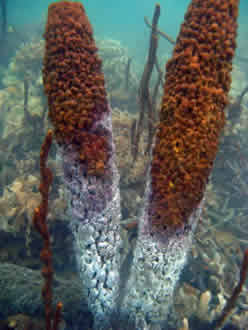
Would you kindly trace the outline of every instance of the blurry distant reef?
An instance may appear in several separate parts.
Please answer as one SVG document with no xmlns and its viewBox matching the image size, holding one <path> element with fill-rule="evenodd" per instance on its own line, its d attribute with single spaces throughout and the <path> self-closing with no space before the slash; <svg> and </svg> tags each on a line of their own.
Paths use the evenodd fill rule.
<svg viewBox="0 0 248 330">
<path fill-rule="evenodd" d="M 21 26 L 13 24 L 9 24 L 7 20 L 5 21 L 1 19 L 1 13 L 0 15 L 0 73 L 0 88 L 4 88 L 4 84 L 2 82 L 3 77 L 5 68 L 8 66 L 11 60 L 15 55 L 17 49 L 22 45 L 29 43 L 32 39 L 36 38 L 42 34 L 43 28 L 43 23 L 35 24 L 21 25 Z M 6 0 L 0 0 L 0 9 L 1 7 L 1 3 Z M 32 31 L 32 33 L 29 32 Z"/>
<path fill-rule="evenodd" d="M 1 62 L 0 60 L 1 65 L 8 65 L 9 61 L 10 61 L 11 57 L 13 57 L 15 53 L 17 48 L 22 44 L 28 42 L 31 38 L 30 31 L 32 31 L 32 38 L 36 30 L 38 34 L 39 28 L 40 27 L 32 26 L 21 26 L 8 25 L 5 32 L 1 32 L 0 44 L 1 48 Z"/>
<path fill-rule="evenodd" d="M 15 265 L 16 278 L 11 280 L 20 283 L 22 274 L 26 272 L 38 283 L 33 290 L 29 301 L 33 304 L 33 309 L 29 309 L 28 301 L 21 311 L 14 303 L 11 309 L 7 310 L 0 294 L 0 319 L 18 312 L 34 314 L 40 303 L 37 297 L 40 281 L 38 273 L 41 267 L 39 257 L 41 242 L 32 225 L 33 210 L 39 204 L 40 196 L 38 192 L 39 180 L 39 152 L 44 135 L 48 128 L 46 100 L 43 93 L 41 70 L 44 42 L 36 36 L 23 43 L 13 33 L 13 49 L 1 57 L 0 108 L 0 262 L 5 265 L 2 270 L 11 269 Z M 197 230 L 194 246 L 189 257 L 190 261 L 183 274 L 181 283 L 177 290 L 175 306 L 175 315 L 172 321 L 173 327 L 185 317 L 196 325 L 196 320 L 209 321 L 219 313 L 230 294 L 239 276 L 240 261 L 247 243 L 248 226 L 247 222 L 248 166 L 247 134 L 248 128 L 248 63 L 237 60 L 234 65 L 232 89 L 230 95 L 230 103 L 226 110 L 227 120 L 221 141 L 221 148 L 215 163 L 215 168 L 207 189 L 204 213 Z M 138 101 L 141 73 L 135 60 L 130 58 L 128 51 L 118 40 L 98 40 L 99 53 L 102 59 L 108 97 L 113 109 L 113 126 L 120 180 L 122 208 L 123 261 L 135 242 L 138 211 L 141 205 L 147 168 L 149 161 L 147 146 L 149 142 L 149 126 L 146 121 L 141 132 L 138 150 L 135 162 L 133 156 L 134 128 L 139 118 L 140 105 Z M 77 290 L 76 270 L 71 236 L 67 226 L 66 205 L 63 188 L 61 184 L 61 170 L 56 159 L 55 147 L 51 152 L 48 164 L 54 174 L 54 180 L 50 197 L 50 211 L 48 217 L 52 236 L 55 268 L 58 279 L 56 290 L 63 287 L 63 280 L 72 280 L 73 289 Z M 248 318 L 248 299 L 246 291 L 241 297 L 232 320 L 239 328 Z M 157 97 L 155 109 L 159 108 L 162 88 L 158 85 Z M 157 81 L 156 75 L 151 78 L 150 88 L 154 91 Z M 6 42 L 11 45 L 12 32 L 8 32 Z M 158 57 L 159 64 L 165 60 Z M 71 315 L 64 318 L 69 322 Z M 156 115 L 153 124 L 156 128 Z"/>
</svg>

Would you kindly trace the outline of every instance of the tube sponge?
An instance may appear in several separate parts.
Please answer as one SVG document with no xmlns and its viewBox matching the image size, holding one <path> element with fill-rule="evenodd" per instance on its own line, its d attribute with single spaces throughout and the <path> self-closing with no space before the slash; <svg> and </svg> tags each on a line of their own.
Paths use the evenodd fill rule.
<svg viewBox="0 0 248 330">
<path fill-rule="evenodd" d="M 227 95 L 230 88 L 231 80 L 232 59 L 236 45 L 235 40 L 237 25 L 238 1 L 210 1 L 194 0 L 189 7 L 180 31 L 172 57 L 167 63 L 164 90 L 164 95 L 160 115 L 160 123 L 158 129 L 151 167 L 151 188 L 149 212 L 149 220 L 152 230 L 161 232 L 168 227 L 180 228 L 187 225 L 189 217 L 202 199 L 205 188 L 218 148 L 218 142 L 221 131 L 224 125 L 224 108 L 227 103 Z"/>
<path fill-rule="evenodd" d="M 64 173 L 64 181 L 69 202 L 70 223 L 74 237 L 76 255 L 84 289 L 88 291 L 88 303 L 95 319 L 95 329 L 109 328 L 108 323 L 115 306 L 115 301 L 118 294 L 119 270 L 119 249 L 120 241 L 119 230 L 120 208 L 119 185 L 119 177 L 115 164 L 112 132 L 111 109 L 108 104 L 104 87 L 104 77 L 101 71 L 101 61 L 97 55 L 97 50 L 93 37 L 92 29 L 82 4 L 78 2 L 61 1 L 50 5 L 48 11 L 48 16 L 45 33 L 45 52 L 43 70 L 43 77 L 46 94 L 48 98 L 49 116 L 54 128 Z"/>
<path fill-rule="evenodd" d="M 59 145 L 72 146 L 75 153 L 75 157 L 79 160 L 87 173 L 98 176 L 105 175 L 109 171 L 107 163 L 112 152 L 112 146 L 109 142 L 108 133 L 108 129 L 103 126 L 96 126 L 97 123 L 107 117 L 110 112 L 107 101 L 104 85 L 104 77 L 101 71 L 101 61 L 97 54 L 97 49 L 93 37 L 92 29 L 82 4 L 75 2 L 62 2 L 49 5 L 48 13 L 48 17 L 44 36 L 46 40 L 43 72 L 43 76 L 45 91 L 48 97 L 49 117 L 55 129 L 55 135 Z"/>
<path fill-rule="evenodd" d="M 236 45 L 235 39 L 237 30 L 238 0 L 192 0 L 186 14 L 174 49 L 172 58 L 167 63 L 163 98 L 160 114 L 160 121 L 156 134 L 143 211 L 140 218 L 138 239 L 133 259 L 133 264 L 126 290 L 127 294 L 124 300 L 123 309 L 124 317 L 128 317 L 135 322 L 137 329 L 143 329 L 149 325 L 166 319 L 173 300 L 173 292 L 187 258 L 187 253 L 191 246 L 192 236 L 201 212 L 205 188 L 217 153 L 220 134 L 225 122 L 224 109 L 227 103 L 227 97 L 231 82 L 232 60 Z"/>
</svg>

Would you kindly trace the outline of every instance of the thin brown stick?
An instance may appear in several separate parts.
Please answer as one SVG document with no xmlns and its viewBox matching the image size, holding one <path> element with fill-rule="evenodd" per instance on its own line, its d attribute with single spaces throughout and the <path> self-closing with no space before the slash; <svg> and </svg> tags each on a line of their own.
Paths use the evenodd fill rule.
<svg viewBox="0 0 248 330">
<path fill-rule="evenodd" d="M 233 103 L 230 103 L 229 106 L 229 118 L 233 124 L 237 123 L 240 119 L 240 118 L 242 111 L 242 106 L 241 106 L 243 98 L 248 91 L 248 86 L 246 86 L 242 92 L 241 92 L 239 96 L 237 96 Z"/>
<path fill-rule="evenodd" d="M 1 27 L 1 31 L 0 42 L 6 41 L 7 37 L 7 25 L 8 27 L 7 18 L 7 0 L 0 0 L 1 16 L 1 22 L 2 20 Z"/>
<path fill-rule="evenodd" d="M 148 141 L 146 149 L 146 153 L 149 155 L 152 144 L 154 128 L 155 119 L 154 108 L 152 107 L 152 103 L 150 95 L 148 99 L 147 99 L 148 117 Z"/>
<path fill-rule="evenodd" d="M 44 303 L 45 308 L 46 326 L 46 330 L 58 330 L 58 324 L 61 318 L 62 303 L 60 302 L 57 304 L 54 321 L 53 322 L 52 303 L 52 284 L 54 271 L 53 270 L 52 261 L 52 257 L 51 240 L 47 222 L 48 209 L 49 193 L 53 178 L 51 170 L 47 166 L 47 161 L 49 152 L 52 144 L 53 134 L 51 130 L 49 130 L 42 145 L 40 153 L 40 185 L 39 189 L 41 196 L 41 202 L 39 206 L 35 208 L 33 218 L 33 223 L 36 229 L 40 234 L 43 240 L 43 247 L 40 254 L 40 257 L 44 264 L 42 271 L 42 275 L 44 278 L 44 285 L 42 289 L 42 295 Z"/>
<path fill-rule="evenodd" d="M 223 326 L 226 320 L 230 315 L 232 313 L 233 309 L 235 306 L 238 298 L 241 292 L 247 277 L 248 269 L 248 249 L 246 249 L 244 255 L 243 260 L 240 272 L 240 277 L 238 285 L 235 288 L 232 294 L 222 312 L 219 318 L 217 318 L 214 322 L 213 330 L 214 329 L 221 329 Z"/>
<path fill-rule="evenodd" d="M 239 105 L 240 108 L 242 101 L 242 100 L 245 95 L 248 91 L 248 87 L 247 85 L 238 97 L 237 99 L 239 99 L 237 101 Z"/>
<path fill-rule="evenodd" d="M 159 66 L 157 56 L 155 62 L 155 66 L 156 68 L 158 73 L 158 77 L 153 91 L 152 100 L 152 106 L 154 110 L 156 107 L 156 102 L 159 89 L 159 86 L 162 86 L 163 88 L 163 72 Z"/>
<path fill-rule="evenodd" d="M 168 41 L 173 45 L 175 45 L 176 41 L 167 34 L 164 32 L 158 29 L 157 28 L 157 33 Z M 147 17 L 144 17 L 144 20 L 146 24 L 149 28 L 152 28 L 152 24 L 149 23 L 151 22 L 149 22 Z"/>
<path fill-rule="evenodd" d="M 163 73 L 158 64 L 157 55 L 155 61 L 155 66 L 158 72 L 158 77 L 156 82 L 155 85 L 151 99 L 151 101 L 149 97 L 148 102 L 148 140 L 146 150 L 146 154 L 150 154 L 150 153 L 152 146 L 154 134 L 155 134 L 157 117 L 156 108 L 157 103 L 156 102 L 159 89 L 159 85 L 163 85 Z"/>
<path fill-rule="evenodd" d="M 157 27 L 158 21 L 160 14 L 160 5 L 156 4 L 153 17 L 152 24 L 152 29 L 150 39 L 150 44 L 148 56 L 147 60 L 141 80 L 138 95 L 140 107 L 140 112 L 135 136 L 134 143 L 132 147 L 132 152 L 134 160 L 135 161 L 137 157 L 138 153 L 139 143 L 141 134 L 143 130 L 145 109 L 148 107 L 148 111 L 151 113 L 152 111 L 151 106 L 151 102 L 149 92 L 149 83 L 153 69 L 156 57 L 156 53 L 158 44 Z"/>
<path fill-rule="evenodd" d="M 129 57 L 128 56 L 127 66 L 126 64 L 125 79 L 125 88 L 127 92 L 129 88 L 130 69 L 131 61 L 132 59 Z"/>
<path fill-rule="evenodd" d="M 239 55 L 236 55 L 237 60 L 240 60 L 238 61 L 243 62 L 247 64 L 248 62 L 248 57 L 244 57 Z"/>
<path fill-rule="evenodd" d="M 136 123 L 137 121 L 138 120 L 134 119 L 131 124 L 130 133 L 130 144 L 131 146 L 134 145 L 135 141 Z"/>
<path fill-rule="evenodd" d="M 30 77 L 26 76 L 24 78 L 24 119 L 26 122 L 30 122 L 31 120 L 31 116 L 28 110 L 29 91 L 29 78 Z"/>
</svg>

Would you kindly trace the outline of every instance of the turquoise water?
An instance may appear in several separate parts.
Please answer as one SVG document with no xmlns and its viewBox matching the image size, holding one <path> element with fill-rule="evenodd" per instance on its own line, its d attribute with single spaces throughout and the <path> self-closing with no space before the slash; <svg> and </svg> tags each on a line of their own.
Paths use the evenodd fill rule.
<svg viewBox="0 0 248 330">
<path fill-rule="evenodd" d="M 40 250 L 40 239 L 32 233 L 32 250 L 25 239 L 29 234 L 27 219 L 31 222 L 34 206 L 31 202 L 38 198 L 39 174 L 38 164 L 40 147 L 47 124 L 43 119 L 44 102 L 41 69 L 43 50 L 40 39 L 46 19 L 48 5 L 53 1 L 43 0 L 6 0 L 8 4 L 8 25 L 13 27 L 29 39 L 24 46 L 18 34 L 11 45 L 11 33 L 7 34 L 10 51 L 6 56 L 6 61 L 2 64 L 1 47 L 0 43 L 0 289 L 4 284 L 2 261 L 7 270 L 4 274 L 17 273 L 15 280 L 26 273 L 21 269 L 15 271 L 14 265 L 34 269 L 39 275 L 41 266 L 39 258 Z M 247 22 L 248 0 L 241 0 L 239 22 L 238 55 L 247 59 L 235 60 L 233 79 L 232 100 L 225 132 L 210 181 L 206 205 L 196 235 L 193 248 L 189 256 L 189 261 L 181 277 L 179 289 L 176 294 L 178 310 L 170 323 L 178 319 L 178 330 L 184 316 L 190 320 L 190 329 L 196 330 L 211 329 L 202 326 L 200 322 L 211 323 L 210 315 L 218 316 L 218 294 L 224 291 L 226 297 L 231 293 L 239 277 L 239 272 L 244 251 L 248 246 L 247 204 L 248 176 L 248 153 L 247 142 L 248 120 L 248 92 L 242 102 L 243 108 L 233 102 L 248 85 L 248 45 L 247 40 L 248 26 Z M 135 78 L 125 98 L 120 92 L 124 90 L 124 74 L 123 63 L 113 60 L 111 72 L 105 75 L 110 94 L 111 108 L 118 108 L 115 114 L 116 133 L 119 142 L 121 174 L 123 178 L 121 192 L 124 202 L 122 206 L 122 225 L 125 230 L 125 259 L 122 267 L 132 264 L 133 256 L 130 252 L 137 235 L 135 217 L 141 206 L 142 188 L 144 174 L 140 168 L 136 178 L 129 170 L 132 164 L 128 152 L 121 147 L 131 127 L 129 115 L 140 110 L 136 103 L 138 86 L 149 44 L 150 32 L 144 22 L 145 15 L 151 22 L 156 1 L 148 0 L 114 0 L 87 0 L 82 1 L 98 39 L 115 39 L 128 49 L 127 54 L 134 59 L 131 68 L 131 72 Z M 57 277 L 75 280 L 75 286 L 67 289 L 60 299 L 64 305 L 64 317 L 70 330 L 70 325 L 80 321 L 75 316 L 81 308 L 77 301 L 80 291 L 78 286 L 72 238 L 63 215 L 67 203 L 63 203 L 60 182 L 61 171 L 56 162 L 55 151 L 50 154 L 52 170 L 56 173 L 50 201 L 52 215 L 48 218 L 58 220 L 51 224 L 54 248 L 54 266 Z M 190 0 L 169 0 L 161 2 L 161 14 L 158 27 L 175 40 Z M 32 301 L 23 306 L 24 302 L 11 295 L 9 307 L 2 292 L 0 298 L 0 330 L 2 320 L 17 311 L 32 316 L 39 316 L 32 306 L 40 306 L 40 302 Z M 236 323 L 241 327 L 231 329 L 248 330 L 248 323 L 246 313 L 248 302 L 246 290 L 237 304 Z M 201 295 L 209 290 L 212 296 L 207 316 L 197 312 Z M 171 51 L 172 47 L 166 40 L 160 38 L 158 58 L 165 63 L 163 55 Z M 16 291 L 16 297 L 29 293 L 25 277 Z M 33 115 L 32 120 L 21 121 L 24 107 Z M 35 294 L 40 297 L 40 285 L 33 277 Z M 139 64 L 141 70 L 135 76 L 132 71 L 134 66 Z M 30 42 L 36 29 L 40 32 L 38 38 Z M 2 218 L 8 224 L 4 232 L 1 228 Z M 109 44 L 100 47 L 102 54 Z M 25 91 L 27 77 L 31 81 Z M 16 231 L 20 236 L 20 242 L 16 241 Z M 20 46 L 25 50 L 24 55 L 18 50 Z M 85 320 L 89 323 L 91 318 L 86 314 Z M 69 301 L 71 296 L 76 297 L 74 302 Z M 126 278 L 130 267 L 126 267 Z M 9 229 L 15 226 L 12 233 Z M 82 327 L 78 330 L 90 328 Z"/>
<path fill-rule="evenodd" d="M 148 28 L 144 25 L 144 16 L 146 16 L 151 20 L 156 1 L 148 0 L 129 0 L 125 1 L 111 0 L 86 0 L 82 2 L 86 9 L 88 15 L 93 26 L 97 37 L 102 38 L 108 38 L 120 40 L 125 47 L 128 47 L 130 55 L 134 56 L 137 55 L 141 60 L 146 52 L 148 42 L 149 34 Z M 36 1 L 30 0 L 26 1 L 14 0 L 8 2 L 8 9 L 9 23 L 15 25 L 33 25 L 40 21 L 45 20 L 48 5 L 53 1 Z M 175 39 L 177 35 L 187 7 L 190 1 L 188 0 L 170 0 L 160 2 L 161 8 L 161 14 L 159 22 L 160 28 Z M 239 19 L 241 32 L 245 33 L 248 29 L 246 23 L 246 16 L 248 12 L 248 2 L 245 0 L 240 0 L 240 17 Z M 167 42 L 163 41 L 161 47 L 170 47 Z"/>
</svg>

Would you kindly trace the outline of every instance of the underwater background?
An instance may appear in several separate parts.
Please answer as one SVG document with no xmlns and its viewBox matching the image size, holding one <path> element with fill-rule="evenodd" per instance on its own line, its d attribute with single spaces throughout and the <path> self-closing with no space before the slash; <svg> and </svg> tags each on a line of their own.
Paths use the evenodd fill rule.
<svg viewBox="0 0 248 330">
<path fill-rule="evenodd" d="M 40 148 L 46 132 L 50 125 L 47 119 L 47 106 L 44 94 L 41 72 L 44 48 L 43 33 L 47 15 L 47 8 L 51 1 L 15 0 L 6 0 L 7 8 L 6 27 L 0 10 L 0 24 L 5 36 L 0 41 L 0 329 L 18 329 L 45 328 L 43 305 L 41 297 L 42 278 L 40 274 L 41 264 L 39 257 L 42 243 L 32 224 L 33 210 L 39 203 L 39 158 Z M 248 142 L 248 1 L 240 0 L 238 43 L 234 60 L 229 104 L 225 110 L 227 118 L 213 172 L 207 187 L 204 210 L 196 232 L 192 249 L 175 294 L 175 301 L 168 323 L 163 329 L 193 330 L 202 329 L 211 329 L 211 321 L 219 315 L 239 280 L 243 255 L 248 246 Z M 113 129 L 120 180 L 122 216 L 122 259 L 128 264 L 130 251 L 135 244 L 139 210 L 142 206 L 147 165 L 150 161 L 146 153 L 148 129 L 146 122 L 140 141 L 140 150 L 134 166 L 130 144 L 133 123 L 139 116 L 139 106 L 137 99 L 140 81 L 147 57 L 151 30 L 144 21 L 144 16 L 151 22 L 156 2 L 148 0 L 119 1 L 115 0 L 90 0 L 82 2 L 92 25 L 100 55 L 102 59 L 108 97 L 113 109 Z M 54 282 L 54 304 L 61 299 L 63 303 L 62 328 L 67 329 L 92 329 L 92 317 L 88 310 L 78 278 L 77 269 L 73 248 L 73 240 L 68 226 L 66 213 L 67 203 L 62 184 L 62 171 L 57 160 L 56 149 L 53 145 L 48 163 L 54 174 L 49 201 L 48 221 L 52 239 L 53 260 L 56 278 Z M 169 0 L 160 3 L 161 13 L 158 26 L 175 41 L 185 13 L 190 1 Z M 247 280 L 233 312 L 224 329 L 248 329 L 248 285 Z M 157 53 L 159 65 L 164 74 L 166 60 L 170 58 L 173 45 L 161 36 Z M 156 95 L 155 109 L 159 110 L 162 92 L 162 82 Z M 158 73 L 154 70 L 150 84 L 151 91 L 156 86 Z M 6 1 L 0 0 L 0 9 L 2 4 Z"/>
<path fill-rule="evenodd" d="M 130 56 L 136 56 L 138 61 L 143 61 L 146 54 L 144 51 L 148 43 L 149 30 L 144 25 L 144 16 L 152 15 L 156 1 L 147 0 L 141 1 L 117 1 L 113 0 L 105 1 L 89 0 L 83 2 L 86 10 L 94 29 L 95 35 L 101 38 L 107 38 L 120 40 L 123 45 L 129 49 Z M 29 0 L 24 2 L 17 0 L 8 1 L 8 19 L 10 24 L 19 25 L 26 25 L 31 27 L 41 21 L 45 21 L 47 12 L 47 8 L 51 1 L 42 1 L 36 2 Z M 161 14 L 159 24 L 161 30 L 166 31 L 171 37 L 176 38 L 186 10 L 190 2 L 189 0 L 178 0 L 175 4 L 175 0 L 169 0 L 161 4 Z M 244 0 L 240 0 L 240 14 L 239 18 L 240 30 L 241 35 L 247 33 L 247 24 L 246 20 L 248 8 L 248 3 Z M 163 49 L 168 49 L 168 45 L 164 45 L 161 41 L 160 46 Z"/>
</svg>

